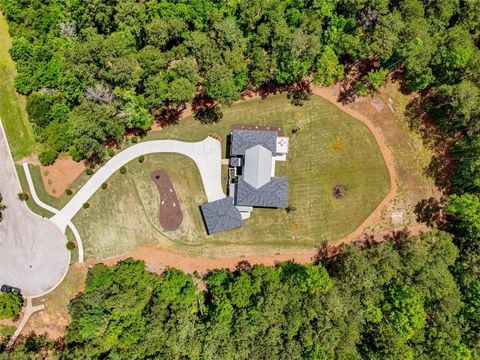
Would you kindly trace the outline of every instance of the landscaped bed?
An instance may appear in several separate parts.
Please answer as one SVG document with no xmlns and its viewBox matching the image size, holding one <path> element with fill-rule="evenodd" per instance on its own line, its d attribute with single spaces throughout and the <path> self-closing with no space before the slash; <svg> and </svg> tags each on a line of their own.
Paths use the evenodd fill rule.
<svg viewBox="0 0 480 360">
<path fill-rule="evenodd" d="M 178 229 L 183 221 L 183 215 L 179 201 L 174 187 L 167 173 L 161 170 L 157 170 L 151 173 L 151 178 L 158 190 L 160 197 L 160 205 L 159 218 L 160 224 L 165 231 L 174 231 Z"/>
<path fill-rule="evenodd" d="M 213 256 L 224 256 L 248 254 L 272 254 L 278 251 L 310 249 L 324 241 L 334 241 L 347 235 L 356 229 L 376 207 L 388 192 L 390 183 L 388 172 L 376 141 L 366 126 L 321 98 L 315 96 L 302 107 L 293 107 L 283 94 L 262 100 L 252 100 L 224 109 L 224 117 L 218 124 L 202 125 L 191 117 L 183 119 L 178 124 L 157 132 L 150 132 L 143 141 L 157 139 L 176 139 L 188 141 L 200 141 L 211 133 L 217 133 L 225 140 L 234 124 L 268 125 L 281 127 L 286 135 L 290 137 L 290 149 L 286 162 L 277 163 L 277 176 L 288 176 L 290 184 L 289 193 L 290 211 L 265 209 L 255 209 L 251 218 L 247 220 L 241 228 L 212 236 L 206 234 L 198 206 L 206 201 L 198 170 L 192 160 L 177 154 L 152 154 L 144 164 L 134 161 L 128 164 L 129 171 L 124 175 L 116 174 L 109 181 L 109 187 L 105 190 L 100 189 L 91 199 L 91 208 L 82 210 L 73 218 L 82 236 L 87 257 L 103 258 L 118 255 L 147 243 L 159 243 L 190 254 Z M 158 191 L 150 179 L 150 172 L 160 168 L 167 172 L 175 185 L 179 202 L 183 205 L 184 220 L 181 227 L 174 231 L 164 232 L 158 220 L 159 210 Z M 347 190 L 343 199 L 336 199 L 331 192 L 336 184 L 343 184 Z"/>
</svg>

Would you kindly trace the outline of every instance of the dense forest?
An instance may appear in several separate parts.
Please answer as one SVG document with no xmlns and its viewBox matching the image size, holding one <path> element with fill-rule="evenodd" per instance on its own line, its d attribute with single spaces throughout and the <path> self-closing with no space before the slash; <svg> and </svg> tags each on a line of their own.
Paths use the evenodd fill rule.
<svg viewBox="0 0 480 360">
<path fill-rule="evenodd" d="M 38 141 L 45 145 L 39 160 L 47 164 L 53 162 L 60 152 L 68 152 L 76 159 L 104 160 L 106 144 L 121 143 L 127 130 L 144 131 L 155 121 L 197 99 L 210 106 L 231 104 L 246 90 L 260 90 L 274 86 L 307 84 L 331 85 L 343 79 L 354 64 L 366 64 L 350 83 L 353 96 L 363 96 L 377 89 L 392 71 L 398 73 L 405 92 L 416 91 L 420 94 L 420 108 L 437 127 L 440 138 L 452 145 L 448 155 L 454 162 L 452 184 L 439 208 L 441 220 L 433 225 L 441 227 L 415 239 L 406 233 L 393 234 L 387 241 L 345 246 L 334 256 L 324 256 L 316 265 L 281 264 L 274 268 L 244 264 L 234 273 L 218 269 L 201 280 L 171 269 L 160 276 L 146 272 L 142 263 L 128 260 L 112 268 L 97 265 L 89 273 L 86 289 L 70 305 L 72 320 L 63 342 L 53 344 L 40 337 L 27 339 L 12 353 L 0 354 L 0 358 L 22 358 L 49 353 L 68 359 L 88 358 L 131 359 L 153 358 L 286 359 L 358 359 L 480 359 L 480 1 L 461 0 L 253 0 L 249 1 L 221 0 L 121 0 L 0 0 L 14 39 L 11 54 L 17 65 L 16 91 L 28 96 L 27 108 Z M 205 292 L 196 284 L 205 280 Z"/>
<path fill-rule="evenodd" d="M 126 130 L 148 130 L 153 122 L 172 110 L 181 109 L 195 98 L 203 98 L 203 103 L 227 105 L 240 98 L 241 91 L 295 83 L 305 80 L 324 85 L 330 85 L 343 78 L 345 67 L 362 60 L 371 64 L 352 89 L 363 96 L 379 87 L 392 70 L 403 70 L 406 88 L 410 90 L 431 90 L 431 111 L 441 114 L 439 121 L 451 131 L 477 131 L 479 126 L 472 121 L 478 114 L 478 72 L 480 57 L 476 42 L 480 28 L 478 1 L 443 0 L 368 1 L 360 0 L 262 0 L 243 1 L 211 0 L 121 0 L 44 0 L 1 0 L 14 39 L 11 54 L 19 70 L 15 82 L 17 91 L 28 96 L 27 109 L 38 139 L 46 147 L 39 159 L 45 164 L 53 163 L 59 152 L 68 151 L 76 160 L 87 159 L 101 162 L 105 155 L 104 144 L 121 143 Z"/>
<path fill-rule="evenodd" d="M 174 269 L 168 270 L 160 276 L 145 271 L 144 263 L 130 259 L 111 267 L 97 265 L 89 272 L 85 291 L 70 303 L 72 319 L 62 344 L 50 344 L 40 337 L 20 346 L 11 356 L 33 353 L 49 353 L 65 359 L 286 359 L 469 359 L 472 353 L 462 341 L 463 323 L 458 316 L 462 308 L 460 294 L 449 269 L 459 254 L 449 235 L 441 232 L 431 232 L 418 239 L 402 233 L 380 244 L 366 244 L 363 248 L 353 245 L 346 247 L 335 258 L 316 264 L 299 265 L 292 263 L 282 263 L 273 268 L 260 265 L 251 268 L 247 262 L 239 264 L 237 271 L 216 270 L 205 276 L 206 290 L 200 291 L 195 278 Z"/>
</svg>

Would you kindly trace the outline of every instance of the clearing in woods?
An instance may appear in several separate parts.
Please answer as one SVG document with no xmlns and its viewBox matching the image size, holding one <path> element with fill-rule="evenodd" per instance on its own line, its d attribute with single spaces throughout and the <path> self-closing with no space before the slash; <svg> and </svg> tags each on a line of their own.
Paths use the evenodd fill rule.
<svg viewBox="0 0 480 360">
<path fill-rule="evenodd" d="M 290 138 L 290 149 L 286 162 L 277 163 L 277 176 L 288 176 L 290 184 L 289 197 L 291 211 L 266 209 L 257 209 L 241 228 L 207 237 L 199 208 L 206 200 L 199 174 L 192 160 L 177 154 L 150 154 L 143 164 L 135 160 L 127 164 L 128 172 L 111 176 L 107 190 L 99 189 L 90 201 L 90 208 L 81 210 L 73 220 L 82 235 L 86 258 L 111 258 L 147 244 L 160 244 L 174 251 L 189 254 L 216 257 L 256 254 L 268 255 L 281 251 L 295 251 L 310 250 L 323 241 L 335 241 L 351 233 L 363 222 L 382 200 L 390 189 L 390 178 L 382 155 L 373 135 L 365 125 L 322 98 L 315 96 L 302 107 L 293 107 L 285 95 L 276 95 L 263 100 L 249 100 L 224 109 L 224 118 L 216 124 L 203 125 L 190 116 L 183 119 L 177 124 L 160 131 L 150 133 L 142 140 L 173 139 L 188 141 L 200 141 L 210 134 L 221 136 L 225 154 L 226 139 L 234 123 L 280 126 Z M 184 213 L 183 223 L 177 231 L 163 231 L 158 218 L 160 204 L 158 191 L 150 178 L 151 171 L 162 169 L 168 173 L 174 185 Z M 340 183 L 347 188 L 346 196 L 339 200 L 332 195 L 332 188 Z M 299 129 L 292 135 L 293 128 Z"/>
</svg>

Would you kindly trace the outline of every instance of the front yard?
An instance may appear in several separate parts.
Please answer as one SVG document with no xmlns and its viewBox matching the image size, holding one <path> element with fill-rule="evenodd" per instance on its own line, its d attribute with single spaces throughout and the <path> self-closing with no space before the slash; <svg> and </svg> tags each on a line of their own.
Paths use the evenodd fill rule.
<svg viewBox="0 0 480 360">
<path fill-rule="evenodd" d="M 99 189 L 90 202 L 90 208 L 81 210 L 74 219 L 83 239 L 86 257 L 105 258 L 122 254 L 144 244 L 161 244 L 174 250 L 190 254 L 209 256 L 236 256 L 252 254 L 273 254 L 280 251 L 310 249 L 323 241 L 332 241 L 344 237 L 356 229 L 376 207 L 389 190 L 389 176 L 379 149 L 372 135 L 364 125 L 321 98 L 315 96 L 302 107 L 293 107 L 284 95 L 280 95 L 261 100 L 252 100 L 224 109 L 224 118 L 217 124 L 203 125 L 189 117 L 162 131 L 149 133 L 143 141 L 157 139 L 176 139 L 188 141 L 198 141 L 213 133 L 221 135 L 225 150 L 226 138 L 233 124 L 264 124 L 282 127 L 286 135 L 290 136 L 290 150 L 285 163 L 277 163 L 277 176 L 288 176 L 290 182 L 289 202 L 295 210 L 288 213 L 284 210 L 255 209 L 251 218 L 239 229 L 211 236 L 206 234 L 198 206 L 206 200 L 198 171 L 191 159 L 175 154 L 163 154 L 149 155 L 143 165 L 136 160 L 127 165 L 127 174 L 117 174 L 112 177 L 106 190 Z M 184 222 L 178 230 L 166 233 L 160 227 L 158 217 L 160 202 L 158 192 L 149 175 L 154 170 L 165 170 L 172 179 L 184 212 Z M 339 183 L 347 187 L 346 196 L 338 201 L 332 194 L 332 188 Z M 291 134 L 292 128 L 300 128 L 296 134 Z"/>
</svg>

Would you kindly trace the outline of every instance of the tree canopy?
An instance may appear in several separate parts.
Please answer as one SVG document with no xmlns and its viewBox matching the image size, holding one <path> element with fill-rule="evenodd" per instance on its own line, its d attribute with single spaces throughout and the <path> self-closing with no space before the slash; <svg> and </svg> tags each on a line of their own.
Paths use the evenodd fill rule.
<svg viewBox="0 0 480 360">
<path fill-rule="evenodd" d="M 17 91 L 28 96 L 28 111 L 39 141 L 50 151 L 42 157 L 52 162 L 52 152 L 68 151 L 77 159 L 88 158 L 101 161 L 104 156 L 103 143 L 120 141 L 128 129 L 148 129 L 153 120 L 152 114 L 160 114 L 164 108 L 183 107 L 198 95 L 205 96 L 218 105 L 228 105 L 238 99 L 243 90 L 256 90 L 268 85 L 286 85 L 309 79 L 318 84 L 329 86 L 343 78 L 346 66 L 366 60 L 374 64 L 355 87 L 359 95 L 366 95 L 381 86 L 390 71 L 399 69 L 403 71 L 407 87 L 412 90 L 433 89 L 431 112 L 437 113 L 438 121 L 452 130 L 478 131 L 479 92 L 478 87 L 479 50 L 475 43 L 479 30 L 476 2 L 404 0 L 400 1 L 381 0 L 373 2 L 345 0 L 323 1 L 259 0 L 247 1 L 150 1 L 132 0 L 116 1 L 2 0 L 1 7 L 7 18 L 14 39 L 11 54 L 16 63 L 18 73 L 15 82 Z M 85 118 L 92 119 L 87 125 Z"/>
</svg>

